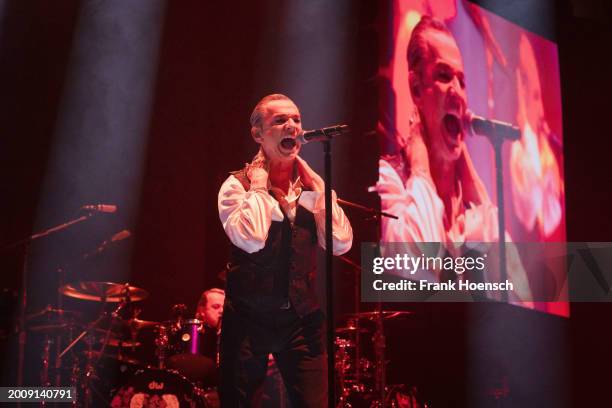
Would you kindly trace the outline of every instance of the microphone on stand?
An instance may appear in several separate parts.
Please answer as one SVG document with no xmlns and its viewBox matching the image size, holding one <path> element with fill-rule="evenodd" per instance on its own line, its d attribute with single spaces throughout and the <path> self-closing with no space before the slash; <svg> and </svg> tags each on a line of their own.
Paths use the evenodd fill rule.
<svg viewBox="0 0 612 408">
<path fill-rule="evenodd" d="M 111 213 L 115 213 L 117 209 L 117 205 L 108 204 L 97 204 L 93 205 L 84 205 L 79 209 L 82 210 L 88 211 L 92 212 Z"/>
<path fill-rule="evenodd" d="M 348 133 L 350 130 L 348 125 L 338 125 L 314 130 L 304 131 L 299 135 L 297 136 L 297 140 L 302 144 L 319 141 L 327 141 L 332 139 L 337 136 Z"/>
<path fill-rule="evenodd" d="M 99 247 L 94 250 L 83 255 L 83 261 L 91 257 L 99 254 L 106 250 L 110 246 L 114 244 L 130 237 L 131 233 L 129 230 L 125 229 L 113 235 L 111 238 L 104 241 L 102 243 Z"/>
<path fill-rule="evenodd" d="M 464 126 L 470 133 L 490 137 L 496 137 L 507 140 L 514 141 L 521 139 L 521 132 L 519 128 L 512 124 L 496 120 L 489 119 L 476 115 L 471 110 L 466 110 L 464 118 Z"/>
<path fill-rule="evenodd" d="M 298 142 L 303 145 L 311 142 L 324 141 L 328 141 L 337 136 L 348 133 L 350 131 L 348 125 L 337 125 L 324 128 L 306 131 L 302 131 L 295 139 L 288 137 L 282 140 L 280 144 L 287 149 L 293 149 Z"/>
</svg>

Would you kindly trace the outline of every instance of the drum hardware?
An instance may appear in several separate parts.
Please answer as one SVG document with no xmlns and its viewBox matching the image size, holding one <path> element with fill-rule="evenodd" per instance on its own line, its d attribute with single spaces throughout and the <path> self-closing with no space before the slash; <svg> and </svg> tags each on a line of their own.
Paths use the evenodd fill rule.
<svg viewBox="0 0 612 408">
<path fill-rule="evenodd" d="M 62 309 L 54 308 L 50 305 L 48 305 L 40 311 L 31 314 L 26 317 L 26 321 L 39 320 L 43 320 L 47 321 L 58 320 L 64 322 L 72 322 L 81 318 L 82 316 L 79 312 L 71 311 Z"/>
<path fill-rule="evenodd" d="M 184 304 L 175 304 L 172 308 L 172 314 L 175 320 L 179 325 L 184 318 L 184 317 L 187 312 L 187 306 Z"/>
<path fill-rule="evenodd" d="M 38 240 L 52 235 L 58 232 L 85 221 L 94 216 L 97 212 L 91 211 L 86 214 L 80 215 L 76 218 L 71 219 L 65 222 L 37 232 L 29 236 L 0 247 L 0 252 L 11 251 L 20 248 L 23 252 L 21 284 L 21 288 L 18 317 L 16 330 L 18 333 L 18 351 L 17 382 L 17 386 L 22 386 L 24 378 L 25 352 L 27 339 L 26 320 L 26 312 L 28 309 L 28 298 L 27 294 L 29 269 L 29 253 L 31 244 Z M 62 304 L 57 304 L 60 309 Z"/>
<path fill-rule="evenodd" d="M 53 341 L 49 335 L 47 334 L 44 339 L 43 344 L 43 352 L 41 356 L 42 360 L 42 366 L 41 371 L 40 382 L 42 386 L 49 386 L 52 384 L 49 380 L 49 375 L 50 353 L 50 348 Z"/>
<path fill-rule="evenodd" d="M 355 333 L 358 331 L 360 333 L 367 333 L 371 331 L 365 328 L 359 328 L 348 326 L 346 327 L 342 327 L 338 328 L 335 330 L 336 334 L 341 334 L 339 335 Z"/>
<path fill-rule="evenodd" d="M 93 402 L 93 393 L 103 401 L 107 398 L 95 387 L 95 381 L 100 379 L 96 373 L 96 367 L 105 353 L 106 346 L 116 344 L 118 347 L 118 359 L 122 359 L 122 352 L 124 339 L 112 329 L 122 324 L 121 313 L 125 310 L 130 310 L 132 299 L 132 288 L 136 291 L 136 299 L 143 299 L 146 292 L 142 289 L 132 287 L 128 283 L 122 284 L 117 284 L 110 282 L 82 282 L 77 285 L 66 285 L 60 288 L 60 293 L 78 299 L 105 302 L 110 298 L 109 302 L 118 303 L 117 307 L 109 314 L 103 312 L 96 320 L 85 326 L 83 331 L 57 356 L 59 360 L 82 340 L 86 346 L 84 371 L 77 373 L 80 380 L 79 389 L 83 398 L 76 397 L 88 408 Z M 93 346 L 101 342 L 100 350 L 94 353 Z M 137 344 L 133 340 L 128 346 L 135 348 Z M 105 328 L 99 327 L 106 321 L 109 325 Z"/>
<path fill-rule="evenodd" d="M 376 321 L 380 315 L 384 320 L 393 319 L 399 317 L 406 317 L 414 314 L 414 312 L 408 311 L 390 311 L 383 310 L 379 311 L 365 312 L 354 313 L 348 314 L 347 317 L 355 319 L 367 320 Z"/>
<path fill-rule="evenodd" d="M 392 408 L 428 408 L 428 406 L 421 397 L 416 386 L 409 386 L 402 384 L 398 384 L 396 385 L 390 385 L 387 389 L 387 394 L 384 405 Z"/>
<path fill-rule="evenodd" d="M 416 397 L 416 388 L 403 385 L 386 386 L 386 366 L 388 362 L 385 358 L 386 339 L 384 331 L 384 322 L 393 319 L 411 316 L 414 312 L 404 311 L 386 311 L 381 309 L 379 304 L 379 309 L 371 312 L 362 312 L 347 314 L 347 322 L 345 327 L 336 328 L 335 350 L 336 370 L 339 395 L 337 407 L 365 407 L 370 408 L 389 407 L 393 408 L 408 407 L 422 408 L 427 406 Z M 372 333 L 372 324 L 374 330 L 370 339 L 374 359 L 364 358 L 357 354 L 359 334 Z M 365 327 L 360 325 L 361 321 L 370 325 Z"/>
<path fill-rule="evenodd" d="M 89 338 L 87 329 L 75 339 L 73 333 L 75 328 L 81 329 L 85 327 L 79 323 L 81 317 L 79 313 L 62 309 L 62 294 L 81 299 L 109 302 L 120 302 L 121 292 L 132 291 L 134 300 L 140 300 L 147 296 L 146 292 L 137 288 L 126 288 L 120 284 L 104 283 L 84 286 L 96 288 L 95 292 L 79 290 L 82 285 L 64 285 L 66 265 L 57 268 L 58 276 L 58 292 L 57 309 L 49 306 L 38 312 L 26 315 L 28 308 L 27 295 L 29 268 L 29 252 L 30 244 L 38 239 L 50 236 L 55 233 L 87 220 L 101 210 L 90 209 L 89 213 L 39 232 L 1 248 L 0 251 L 11 250 L 18 248 L 23 248 L 23 267 L 21 293 L 19 304 L 19 314 L 17 330 L 18 334 L 18 362 L 16 373 L 18 386 L 23 385 L 25 360 L 26 341 L 29 333 L 40 333 L 44 335 L 41 356 L 42 360 L 40 377 L 41 385 L 46 386 L 52 385 L 50 373 L 54 371 L 56 386 L 61 386 L 62 359 L 80 340 L 84 339 L 90 351 L 94 340 Z M 70 385 L 76 387 L 81 379 L 85 380 L 84 392 L 91 393 L 91 386 L 86 381 L 95 377 L 93 358 L 91 354 L 87 356 L 87 363 L 85 370 L 81 369 L 80 362 L 72 352 L 73 359 L 70 371 Z M 95 252 L 81 258 L 85 259 L 91 255 L 101 253 L 110 242 L 114 242 L 129 236 L 128 230 L 114 236 L 109 242 L 105 242 Z M 62 341 L 66 337 L 71 345 L 62 351 Z M 51 350 L 52 346 L 55 350 L 53 365 Z M 86 398 L 85 402 L 88 406 L 90 399 Z M 88 325 L 88 329 L 94 325 Z"/>
<path fill-rule="evenodd" d="M 103 354 L 98 351 L 93 350 L 91 351 L 85 351 L 80 354 L 84 355 L 87 358 L 97 361 L 103 358 L 108 358 L 120 362 L 130 364 L 136 366 L 142 366 L 143 364 L 138 360 L 134 358 L 127 356 L 123 355 L 119 352 L 115 353 L 111 353 L 107 352 Z"/>
<path fill-rule="evenodd" d="M 134 318 L 130 319 L 126 322 L 128 327 L 132 330 L 138 331 L 144 328 L 154 327 L 160 324 L 159 322 L 142 320 L 137 318 Z"/>
<path fill-rule="evenodd" d="M 169 339 L 171 327 L 170 325 L 160 323 L 159 325 L 155 327 L 155 355 L 157 359 L 159 369 L 165 369 L 166 355 L 169 348 Z"/>
<path fill-rule="evenodd" d="M 90 332 L 98 332 L 102 331 L 104 334 L 104 339 L 102 342 L 102 352 L 103 352 L 110 339 L 112 331 L 112 325 L 114 320 L 119 318 L 119 312 L 125 308 L 129 303 L 129 295 L 125 297 L 125 301 L 121 302 L 117 307 L 110 315 L 111 321 L 107 329 L 101 329 L 97 327 L 103 320 L 108 315 L 103 314 L 96 320 L 88 325 L 64 350 L 60 353 L 59 358 L 61 358 L 70 350 L 82 339 L 90 334 Z"/>
<path fill-rule="evenodd" d="M 56 359 L 55 364 L 51 365 L 51 349 L 53 345 L 57 349 L 60 345 L 61 337 L 67 333 L 71 334 L 77 323 L 81 318 L 81 314 L 76 312 L 53 307 L 48 305 L 39 311 L 30 314 L 25 318 L 27 331 L 33 333 L 42 333 L 44 336 L 42 343 L 41 361 L 40 384 L 43 386 L 51 386 L 53 382 L 50 376 L 50 370 L 55 370 L 55 382 L 59 383 L 61 364 L 58 364 Z"/>
<path fill-rule="evenodd" d="M 60 309 L 54 309 L 49 305 L 40 311 L 31 314 L 26 317 L 27 325 L 27 331 L 34 332 L 41 332 L 47 335 L 55 335 L 65 333 L 66 329 L 76 326 L 77 322 L 81 320 L 81 315 L 76 312 Z"/>
</svg>

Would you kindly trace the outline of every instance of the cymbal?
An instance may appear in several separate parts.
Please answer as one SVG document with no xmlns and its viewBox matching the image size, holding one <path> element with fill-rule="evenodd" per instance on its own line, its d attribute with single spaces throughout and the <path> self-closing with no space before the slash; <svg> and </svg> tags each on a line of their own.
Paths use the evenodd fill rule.
<svg viewBox="0 0 612 408">
<path fill-rule="evenodd" d="M 347 314 L 347 317 L 352 318 L 372 320 L 376 319 L 382 312 L 382 316 L 384 320 L 391 319 L 402 316 L 409 316 L 415 313 L 411 311 L 390 311 L 386 310 L 381 312 L 375 311 L 355 313 Z"/>
<path fill-rule="evenodd" d="M 123 331 L 118 332 L 113 330 L 109 332 L 107 329 L 99 328 L 94 328 L 91 332 L 95 337 L 95 341 L 100 344 L 104 342 L 108 333 L 108 341 L 107 345 L 113 347 L 120 347 L 126 348 L 137 347 L 142 344 L 134 338 L 137 336 L 132 337 L 132 338 Z"/>
<path fill-rule="evenodd" d="M 54 308 L 49 305 L 39 311 L 26 316 L 26 320 L 30 321 L 31 320 L 37 319 L 49 321 L 53 319 L 57 320 L 66 321 L 70 320 L 70 321 L 81 318 L 81 313 L 73 311 L 62 309 Z"/>
<path fill-rule="evenodd" d="M 110 338 L 107 344 L 107 346 L 116 347 L 128 348 L 132 348 L 140 346 L 142 344 L 138 341 L 132 340 L 124 340 L 122 341 L 118 338 Z M 102 339 L 100 342 L 104 341 Z"/>
<path fill-rule="evenodd" d="M 133 330 L 138 331 L 141 329 L 150 327 L 154 327 L 159 325 L 162 323 L 155 321 L 151 321 L 143 320 L 136 318 L 131 318 L 133 319 L 129 319 L 126 323 L 130 330 Z"/>
<path fill-rule="evenodd" d="M 27 326 L 27 330 L 34 332 L 51 333 L 62 334 L 68 329 L 77 327 L 77 321 L 81 319 L 81 314 L 77 312 L 53 308 L 50 305 L 39 311 L 26 316 Z"/>
<path fill-rule="evenodd" d="M 32 332 L 43 333 L 58 335 L 67 334 L 69 329 L 78 327 L 76 324 L 68 322 L 63 322 L 61 323 L 57 323 L 37 324 L 28 326 L 27 330 Z"/>
<path fill-rule="evenodd" d="M 341 334 L 346 333 L 355 333 L 357 332 L 357 328 L 353 326 L 350 326 L 346 327 L 336 328 L 335 333 Z M 366 333 L 371 330 L 365 329 L 367 328 L 360 327 L 359 329 L 359 333 Z"/>
<path fill-rule="evenodd" d="M 87 281 L 85 282 L 78 282 L 65 285 L 60 288 L 59 292 L 66 296 L 78 299 L 102 302 L 117 303 L 125 300 L 128 294 L 131 301 L 139 301 L 148 297 L 148 291 L 137 287 L 131 286 L 127 283 L 101 282 Z"/>
</svg>

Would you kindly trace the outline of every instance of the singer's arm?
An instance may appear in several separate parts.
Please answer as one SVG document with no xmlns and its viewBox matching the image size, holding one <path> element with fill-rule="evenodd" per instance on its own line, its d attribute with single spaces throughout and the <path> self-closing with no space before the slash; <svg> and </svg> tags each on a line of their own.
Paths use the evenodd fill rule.
<svg viewBox="0 0 612 408">
<path fill-rule="evenodd" d="M 458 162 L 458 172 L 461 182 L 463 197 L 465 201 L 478 205 L 490 206 L 492 204 L 485 186 L 477 172 L 465 143 L 462 143 L 462 152 Z"/>
<path fill-rule="evenodd" d="M 332 233 L 333 255 L 341 255 L 349 251 L 352 245 L 352 228 L 348 219 L 341 208 L 337 203 L 337 198 L 336 193 L 332 190 Z M 299 204 L 314 214 L 317 230 L 317 237 L 319 245 L 325 250 L 325 205 L 324 192 L 305 191 L 300 195 Z"/>
<path fill-rule="evenodd" d="M 236 177 L 232 175 L 223 183 L 218 196 L 218 204 L 219 216 L 224 229 L 231 242 L 238 247 L 249 253 L 257 252 L 264 247 L 272 221 L 282 221 L 284 217 L 277 201 L 263 188 L 254 183 L 247 191 Z"/>
<path fill-rule="evenodd" d="M 325 185 L 322 179 L 302 158 L 298 157 L 297 159 L 299 175 L 304 185 L 312 191 L 303 191 L 299 200 L 299 204 L 314 214 L 317 230 L 317 236 L 319 245 L 325 250 L 325 198 L 324 193 Z M 336 193 L 332 190 L 332 237 L 333 251 L 334 255 L 340 255 L 349 251 L 352 245 L 352 229 L 349 221 L 342 209 L 337 203 Z"/>
</svg>

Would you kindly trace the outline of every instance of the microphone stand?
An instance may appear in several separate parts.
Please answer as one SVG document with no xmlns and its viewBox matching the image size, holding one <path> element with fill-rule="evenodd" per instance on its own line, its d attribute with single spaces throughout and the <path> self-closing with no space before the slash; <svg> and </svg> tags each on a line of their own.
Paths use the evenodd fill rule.
<svg viewBox="0 0 612 408">
<path fill-rule="evenodd" d="M 507 279 L 506 249 L 505 232 L 505 210 L 503 180 L 503 161 L 502 148 L 505 140 L 515 141 L 520 139 L 521 135 L 520 130 L 513 125 L 495 120 L 490 120 L 475 116 L 472 112 L 468 112 L 469 122 L 468 128 L 474 134 L 479 134 L 487 137 L 494 149 L 496 182 L 496 188 L 498 212 L 498 229 L 499 263 L 500 268 L 499 279 L 500 283 Z M 502 302 L 508 302 L 508 293 L 503 291 L 501 297 Z"/>
<path fill-rule="evenodd" d="M 29 261 L 29 252 L 31 243 L 37 240 L 61 231 L 91 218 L 96 213 L 90 212 L 79 217 L 38 232 L 32 235 L 9 244 L 1 248 L 0 252 L 22 247 L 24 252 L 22 267 L 22 286 L 20 295 L 19 310 L 19 315 L 17 328 L 18 336 L 18 357 L 17 380 L 17 386 L 23 386 L 25 355 L 25 348 L 27 339 L 27 335 L 25 327 L 26 320 L 27 300 L 27 286 L 28 282 L 27 278 Z"/>
<path fill-rule="evenodd" d="M 506 247 L 505 234 L 505 207 L 503 181 L 503 160 L 502 149 L 505 139 L 497 134 L 496 130 L 494 128 L 492 136 L 488 137 L 494 149 L 495 161 L 496 189 L 498 212 L 498 231 L 499 261 L 500 268 L 499 281 L 501 282 L 505 282 L 507 278 Z M 508 293 L 502 290 L 501 301 L 504 302 L 508 302 Z"/>
<path fill-rule="evenodd" d="M 328 408 L 335 407 L 335 379 L 334 326 L 333 283 L 333 267 L 332 202 L 331 188 L 332 178 L 331 147 L 331 140 L 323 140 L 324 156 L 325 204 L 325 235 L 326 249 L 325 253 L 326 285 L 327 315 L 327 351 L 328 385 Z"/>
</svg>

